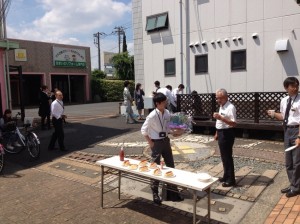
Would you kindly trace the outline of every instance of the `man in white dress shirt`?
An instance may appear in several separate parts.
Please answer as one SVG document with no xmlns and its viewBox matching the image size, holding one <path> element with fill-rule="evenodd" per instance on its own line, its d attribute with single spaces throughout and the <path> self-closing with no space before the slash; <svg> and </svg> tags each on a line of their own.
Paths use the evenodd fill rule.
<svg viewBox="0 0 300 224">
<path fill-rule="evenodd" d="M 177 101 L 177 94 L 183 94 L 183 91 L 185 87 L 183 84 L 179 84 L 178 88 L 176 88 L 172 90 L 172 94 L 175 100 L 176 103 Z"/>
<path fill-rule="evenodd" d="M 217 120 L 216 123 L 216 127 L 215 140 L 219 140 L 218 141 L 219 148 L 224 171 L 223 177 L 218 180 L 223 183 L 222 184 L 223 187 L 231 187 L 236 185 L 234 168 L 233 155 L 233 146 L 235 138 L 233 127 L 237 126 L 236 125 L 236 109 L 234 105 L 228 100 L 228 95 L 226 89 L 218 89 L 216 92 L 216 98 L 217 102 L 220 106 L 219 113 L 214 113 L 213 117 Z"/>
<path fill-rule="evenodd" d="M 167 167 L 175 168 L 174 161 L 170 141 L 168 137 L 168 133 L 170 133 L 174 136 L 178 136 L 182 134 L 178 132 L 174 133 L 168 127 L 168 123 L 170 120 L 170 115 L 169 110 L 165 109 L 167 102 L 167 98 L 163 93 L 158 93 L 154 95 L 153 100 L 155 108 L 147 117 L 140 131 L 147 141 L 150 147 L 152 152 L 151 156 L 153 162 L 159 164 L 162 156 Z M 169 186 L 170 189 L 173 189 L 173 191 L 167 191 L 167 200 L 176 201 L 182 201 L 183 199 L 177 191 L 177 188 L 173 186 Z M 159 181 L 152 181 L 151 187 L 153 194 L 153 201 L 157 204 L 161 204 L 161 200 L 158 194 L 158 189 Z"/>
<path fill-rule="evenodd" d="M 285 97 L 281 100 L 280 107 L 280 113 L 274 113 L 268 110 L 268 115 L 279 120 L 283 120 L 284 134 L 284 145 L 285 149 L 286 149 L 294 145 L 298 146 L 296 148 L 290 151 L 285 152 L 285 159 L 287 175 L 291 185 L 281 190 L 281 193 L 285 193 L 287 197 L 293 197 L 300 194 L 300 130 L 299 126 L 300 122 L 300 94 L 298 93 L 299 89 L 299 80 L 295 77 L 289 77 L 284 80 L 283 86 L 289 95 Z"/>
<path fill-rule="evenodd" d="M 54 128 L 54 132 L 52 135 L 48 148 L 48 150 L 54 150 L 55 146 L 56 140 L 58 140 L 59 148 L 62 151 L 67 151 L 67 150 L 64 145 L 64 139 L 63 120 L 68 116 L 64 115 L 63 96 L 62 92 L 57 90 L 55 94 L 56 100 L 52 101 L 51 108 L 52 121 Z"/>
</svg>

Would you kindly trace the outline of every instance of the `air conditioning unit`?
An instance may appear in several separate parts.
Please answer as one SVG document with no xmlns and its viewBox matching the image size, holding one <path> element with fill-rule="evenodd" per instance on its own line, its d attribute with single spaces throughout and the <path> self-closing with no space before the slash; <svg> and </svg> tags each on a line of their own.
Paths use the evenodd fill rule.
<svg viewBox="0 0 300 224">
<path fill-rule="evenodd" d="M 277 52 L 281 52 L 288 51 L 288 39 L 284 39 L 286 40 L 277 40 L 275 43 L 275 49 Z"/>
</svg>

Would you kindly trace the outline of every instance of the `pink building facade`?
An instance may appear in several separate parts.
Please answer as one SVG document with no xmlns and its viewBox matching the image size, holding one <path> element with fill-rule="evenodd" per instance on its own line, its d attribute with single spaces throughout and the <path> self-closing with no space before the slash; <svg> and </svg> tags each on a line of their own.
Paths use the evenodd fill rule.
<svg viewBox="0 0 300 224">
<path fill-rule="evenodd" d="M 9 65 L 16 66 L 22 66 L 22 70 L 23 98 L 25 106 L 38 106 L 38 94 L 42 85 L 47 85 L 50 91 L 57 87 L 64 93 L 64 101 L 67 103 L 85 103 L 90 101 L 91 92 L 90 88 L 91 68 L 90 47 L 69 45 L 14 39 L 10 39 L 10 41 L 18 42 L 20 47 L 9 52 L 9 58 L 8 56 Z M 12 104 L 13 107 L 18 107 L 20 104 L 20 78 L 17 71 L 10 71 L 10 81 Z M 0 65 L 1 67 L 2 60 L 1 59 Z"/>
</svg>

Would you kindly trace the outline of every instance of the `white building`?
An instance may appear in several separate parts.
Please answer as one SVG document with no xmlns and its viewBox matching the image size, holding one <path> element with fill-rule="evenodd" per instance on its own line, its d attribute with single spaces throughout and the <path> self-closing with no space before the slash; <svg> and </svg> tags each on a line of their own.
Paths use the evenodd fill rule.
<svg viewBox="0 0 300 224">
<path fill-rule="evenodd" d="M 181 83 L 185 84 L 187 93 L 193 90 L 203 93 L 212 93 L 218 88 L 226 88 L 228 92 L 267 92 L 284 91 L 282 83 L 287 76 L 299 76 L 300 64 L 300 0 L 132 0 L 133 14 L 135 68 L 136 82 L 143 83 L 146 95 L 150 95 L 154 88 L 154 81 L 159 80 L 162 86 L 170 84 L 175 88 Z"/>
<path fill-rule="evenodd" d="M 117 55 L 117 53 L 111 52 L 104 52 L 106 51 L 102 52 L 101 63 L 101 67 L 102 67 L 104 72 L 110 77 L 114 76 L 115 72 L 115 68 L 112 62 L 112 58 L 116 55 Z"/>
</svg>

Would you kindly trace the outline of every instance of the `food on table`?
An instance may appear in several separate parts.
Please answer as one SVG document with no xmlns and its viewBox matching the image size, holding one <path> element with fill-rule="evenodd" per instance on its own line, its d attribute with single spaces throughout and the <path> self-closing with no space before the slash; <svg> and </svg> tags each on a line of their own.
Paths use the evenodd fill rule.
<svg viewBox="0 0 300 224">
<path fill-rule="evenodd" d="M 129 169 L 134 170 L 136 170 L 138 167 L 138 165 L 136 164 L 130 164 Z"/>
<path fill-rule="evenodd" d="M 161 170 L 159 169 L 161 168 L 156 168 L 153 172 L 154 175 L 157 176 L 161 176 L 162 174 Z"/>
<path fill-rule="evenodd" d="M 148 162 L 147 160 L 142 160 L 141 162 L 140 160 L 139 166 L 147 166 Z"/>
<path fill-rule="evenodd" d="M 157 164 L 154 162 L 153 161 L 150 165 L 150 169 L 156 169 L 157 168 Z"/>
<path fill-rule="evenodd" d="M 130 161 L 128 160 L 124 160 L 123 165 L 123 166 L 127 166 L 125 167 L 130 166 Z"/>
<path fill-rule="evenodd" d="M 144 172 L 150 171 L 149 170 L 148 166 L 142 166 L 139 168 L 139 171 Z"/>
<path fill-rule="evenodd" d="M 174 173 L 171 171 L 169 171 L 165 173 L 164 176 L 167 177 L 174 177 Z"/>
</svg>

